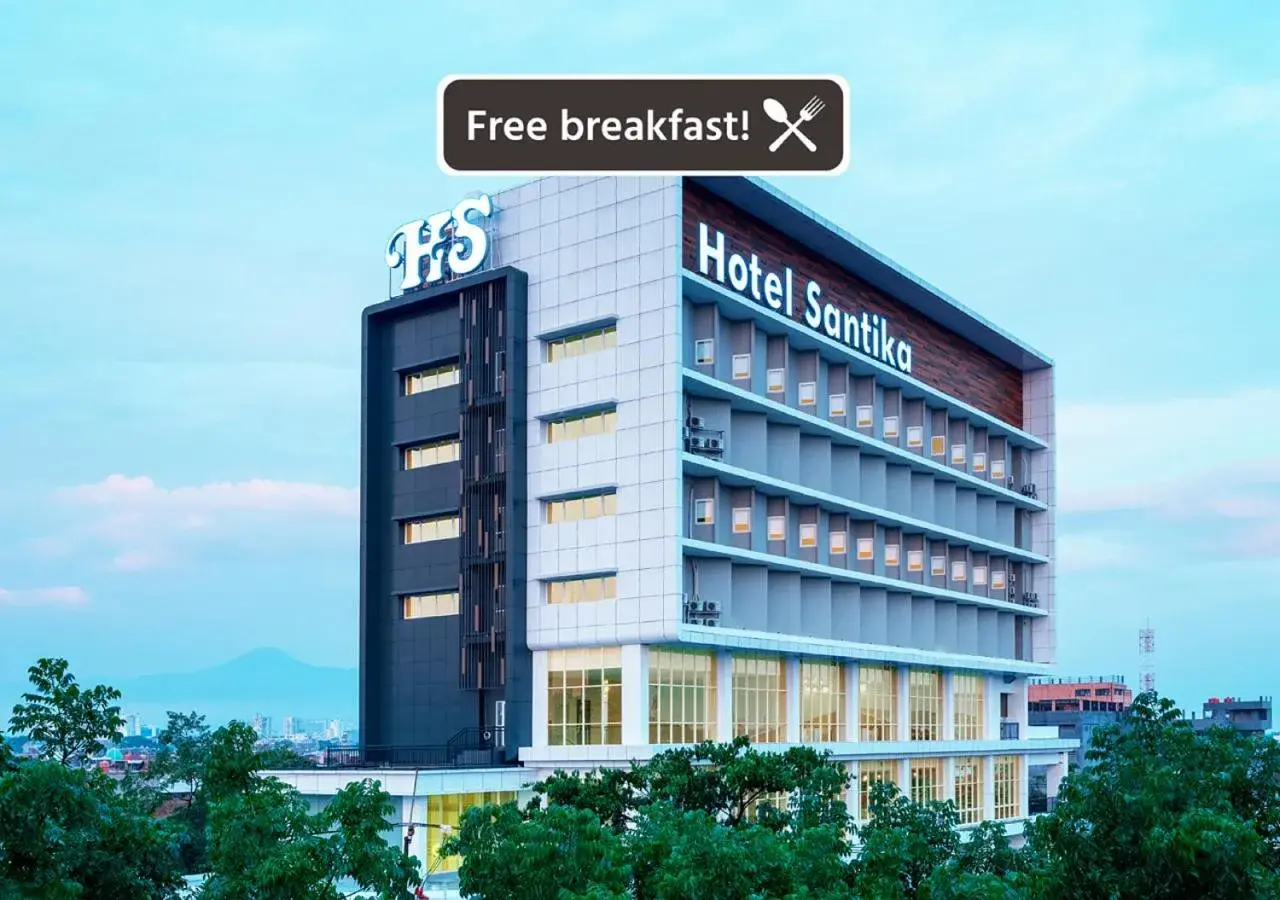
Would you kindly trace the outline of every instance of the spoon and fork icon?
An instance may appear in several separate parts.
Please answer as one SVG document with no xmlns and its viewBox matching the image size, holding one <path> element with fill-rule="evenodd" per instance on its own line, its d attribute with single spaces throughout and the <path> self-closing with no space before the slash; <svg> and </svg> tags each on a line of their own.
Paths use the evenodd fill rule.
<svg viewBox="0 0 1280 900">
<path fill-rule="evenodd" d="M 791 120 L 785 106 L 779 101 L 773 98 L 764 98 L 763 107 L 767 116 L 776 123 L 787 125 L 786 129 L 768 148 L 770 152 L 776 152 L 783 143 L 793 135 L 812 152 L 816 152 L 817 148 L 813 142 L 800 131 L 800 127 L 816 118 L 825 109 L 825 103 L 815 95 L 800 111 L 795 121 Z"/>
</svg>

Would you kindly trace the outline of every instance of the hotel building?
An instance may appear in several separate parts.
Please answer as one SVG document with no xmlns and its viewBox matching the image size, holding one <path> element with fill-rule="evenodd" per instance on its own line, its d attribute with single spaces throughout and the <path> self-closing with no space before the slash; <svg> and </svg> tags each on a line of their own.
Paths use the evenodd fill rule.
<svg viewBox="0 0 1280 900">
<path fill-rule="evenodd" d="M 850 768 L 852 812 L 863 817 L 869 783 L 890 778 L 916 799 L 955 799 L 965 823 L 995 818 L 1020 831 L 1032 769 L 1047 771 L 1055 788 L 1073 743 L 1027 725 L 1027 677 L 1049 674 L 1054 660 L 1054 393 L 1051 361 L 760 180 L 741 178 L 562 178 L 545 178 L 404 226 L 387 246 L 392 298 L 364 311 L 361 654 L 361 747 L 348 764 L 405 770 L 379 777 L 405 797 L 405 820 L 447 825 L 466 804 L 508 795 L 553 769 L 626 765 L 672 745 L 746 735 L 761 746 L 816 745 Z M 298 776 L 320 793 L 326 772 Z"/>
</svg>

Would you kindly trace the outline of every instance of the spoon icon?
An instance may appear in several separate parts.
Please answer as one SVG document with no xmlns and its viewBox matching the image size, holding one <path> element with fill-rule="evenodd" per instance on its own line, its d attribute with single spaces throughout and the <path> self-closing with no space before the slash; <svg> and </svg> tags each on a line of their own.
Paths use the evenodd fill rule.
<svg viewBox="0 0 1280 900">
<path fill-rule="evenodd" d="M 799 126 L 812 119 L 821 108 L 806 115 L 810 107 L 806 105 L 799 118 L 795 122 L 791 122 L 785 107 L 777 100 L 773 98 L 765 98 L 763 102 L 763 108 L 767 116 L 776 123 L 786 125 L 787 129 L 770 147 L 770 151 L 775 151 L 792 133 L 812 152 L 816 152 L 817 148 L 803 133 L 799 131 Z"/>
</svg>

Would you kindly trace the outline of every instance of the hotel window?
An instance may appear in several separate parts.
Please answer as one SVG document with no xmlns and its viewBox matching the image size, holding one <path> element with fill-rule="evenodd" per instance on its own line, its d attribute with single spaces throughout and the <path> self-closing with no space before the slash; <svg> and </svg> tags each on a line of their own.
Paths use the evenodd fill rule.
<svg viewBox="0 0 1280 900">
<path fill-rule="evenodd" d="M 622 691 L 621 649 L 617 646 L 547 651 L 548 683 L 548 744 L 552 746 L 603 745 L 621 745 Z"/>
<path fill-rule="evenodd" d="M 698 365 L 711 365 L 714 361 L 714 341 L 711 339 L 700 339 L 695 342 L 695 363 Z"/>
<path fill-rule="evenodd" d="M 860 739 L 866 741 L 893 741 L 898 739 L 898 681 L 897 670 L 892 666 L 863 663 L 858 670 Z"/>
<path fill-rule="evenodd" d="M 908 699 L 909 739 L 913 741 L 936 741 L 941 740 L 942 711 L 943 707 L 942 676 L 940 672 L 932 670 L 910 669 L 908 675 Z"/>
<path fill-rule="evenodd" d="M 413 619 L 457 615 L 459 610 L 459 595 L 457 591 L 426 594 L 405 595 L 402 599 L 404 619 Z"/>
<path fill-rule="evenodd" d="M 978 587 L 983 587 L 987 585 L 988 577 L 988 571 L 986 566 L 974 566 L 973 571 L 973 584 Z"/>
<path fill-rule="evenodd" d="M 833 555 L 843 555 L 847 553 L 847 532 L 843 531 L 832 531 L 829 536 L 830 552 Z"/>
<path fill-rule="evenodd" d="M 460 380 L 460 369 L 458 364 L 455 362 L 409 374 L 404 377 L 404 396 L 410 396 L 458 384 Z"/>
<path fill-rule="evenodd" d="M 743 821 L 750 822 L 757 821 L 766 806 L 783 813 L 789 812 L 791 801 L 791 796 L 789 792 L 783 791 L 761 793 L 746 804 L 743 810 Z"/>
<path fill-rule="evenodd" d="M 907 554 L 907 570 L 910 572 L 922 572 L 924 568 L 923 559 L 923 551 L 919 550 L 909 550 Z"/>
<path fill-rule="evenodd" d="M 617 411 L 611 409 L 585 414 L 568 416 L 548 421 L 547 426 L 547 443 L 555 443 L 614 432 L 616 428 Z"/>
<path fill-rule="evenodd" d="M 441 856 L 441 847 L 447 835 L 458 830 L 463 814 L 473 807 L 506 804 L 517 800 L 516 792 L 501 791 L 477 793 L 434 795 L 428 796 L 425 801 L 427 857 L 427 868 L 432 873 L 457 871 L 461 863 L 461 856 Z"/>
<path fill-rule="evenodd" d="M 745 735 L 754 743 L 778 743 L 786 741 L 786 693 L 785 660 L 780 657 L 737 657 L 732 658 L 732 705 L 735 737 Z"/>
<path fill-rule="evenodd" d="M 924 758 L 922 759 L 912 759 L 909 764 L 910 796 L 913 802 L 923 805 L 931 801 L 942 801 L 943 760 L 935 758 Z"/>
<path fill-rule="evenodd" d="M 710 498 L 700 498 L 695 500 L 695 524 L 702 525 L 709 525 L 714 523 L 714 499 Z"/>
<path fill-rule="evenodd" d="M 798 385 L 798 394 L 799 404 L 803 406 L 811 406 L 816 405 L 816 382 L 803 382 Z"/>
<path fill-rule="evenodd" d="M 649 651 L 649 743 L 654 744 L 687 744 L 716 739 L 716 657 L 714 653 L 678 651 L 654 648 Z"/>
<path fill-rule="evenodd" d="M 847 413 L 847 408 L 846 404 L 847 400 L 846 394 L 842 393 L 837 393 L 829 395 L 829 415 L 833 417 L 844 417 Z"/>
<path fill-rule="evenodd" d="M 867 428 L 872 426 L 873 422 L 873 407 L 869 405 L 861 405 L 856 407 L 855 414 L 855 424 L 857 428 Z"/>
<path fill-rule="evenodd" d="M 940 435 L 936 435 L 930 437 L 930 452 L 933 457 L 941 457 L 945 455 L 945 437 Z"/>
<path fill-rule="evenodd" d="M 1002 458 L 996 458 L 991 461 L 990 474 L 992 480 L 1001 481 L 1005 478 L 1005 460 Z"/>
<path fill-rule="evenodd" d="M 1001 590 L 1005 589 L 1006 583 L 1006 573 L 1002 570 L 993 570 L 990 574 L 990 581 L 992 590 Z"/>
<path fill-rule="evenodd" d="M 973 471 L 976 473 L 982 473 L 986 471 L 987 465 L 987 454 L 984 452 L 975 452 L 973 459 Z"/>
<path fill-rule="evenodd" d="M 750 533 L 751 527 L 752 509 L 749 507 L 739 507 L 732 510 L 732 529 L 733 533 L 743 534 Z"/>
<path fill-rule="evenodd" d="M 861 561 L 864 560 L 872 560 L 874 557 L 874 540 L 871 538 L 858 538 L 856 545 L 856 558 Z"/>
<path fill-rule="evenodd" d="M 451 438 L 447 440 L 434 442 L 405 448 L 403 452 L 403 470 L 412 470 L 457 461 L 460 457 L 460 440 Z"/>
<path fill-rule="evenodd" d="M 460 533 L 460 521 L 458 516 L 447 516 L 443 517 L 429 518 L 411 520 L 403 523 L 403 544 L 414 544 L 453 539 L 458 537 Z"/>
<path fill-rule="evenodd" d="M 613 348 L 617 346 L 616 326 L 610 325 L 605 327 L 548 341 L 547 346 L 547 362 L 556 362 L 569 358 Z"/>
<path fill-rule="evenodd" d="M 782 393 L 785 388 L 785 369 L 781 368 L 773 368 L 767 370 L 767 392 L 772 393 Z"/>
<path fill-rule="evenodd" d="M 767 539 L 770 541 L 781 541 L 785 540 L 785 516 L 769 516 L 767 520 Z"/>
<path fill-rule="evenodd" d="M 952 679 L 954 740 L 982 740 L 984 732 L 984 708 L 985 680 L 981 675 L 955 673 Z"/>
<path fill-rule="evenodd" d="M 546 598 L 548 604 L 563 604 L 594 602 L 617 598 L 617 580 L 615 574 L 591 577 L 546 581 Z"/>
<path fill-rule="evenodd" d="M 946 571 L 946 561 L 944 556 L 932 556 L 931 561 L 930 574 L 934 577 L 940 577 L 945 575 Z"/>
<path fill-rule="evenodd" d="M 546 522 L 552 524 L 593 519 L 615 515 L 617 510 L 617 495 L 613 491 L 545 502 Z"/>
<path fill-rule="evenodd" d="M 983 789 L 983 759 L 979 757 L 959 757 L 954 760 L 954 775 L 955 801 L 961 824 L 977 824 L 983 820 L 984 806 Z"/>
<path fill-rule="evenodd" d="M 898 768 L 899 764 L 897 760 L 864 760 L 859 762 L 859 819 L 865 821 L 870 818 L 870 803 L 872 786 L 877 783 L 896 783 L 898 775 Z"/>
<path fill-rule="evenodd" d="M 834 742 L 846 740 L 846 698 L 844 665 L 835 661 L 802 660 L 800 668 L 801 694 L 801 742 Z"/>
<path fill-rule="evenodd" d="M 908 448 L 916 448 L 923 447 L 923 426 L 908 426 L 907 431 L 907 439 L 906 443 Z"/>
<path fill-rule="evenodd" d="M 967 576 L 966 569 L 966 563 L 962 560 L 956 560 L 951 563 L 951 581 L 964 582 Z"/>
<path fill-rule="evenodd" d="M 1020 779 L 1019 756 L 996 756 L 994 760 L 994 776 L 993 781 L 995 800 L 994 819 L 999 820 L 1021 817 L 1020 788 Z"/>
<path fill-rule="evenodd" d="M 898 544 L 885 544 L 885 563 L 886 567 L 898 567 L 900 563 L 900 550 Z"/>
<path fill-rule="evenodd" d="M 799 546 L 803 548 L 809 548 L 816 547 L 818 542 L 817 525 L 813 523 L 802 523 L 799 528 Z"/>
<path fill-rule="evenodd" d="M 732 375 L 733 379 L 738 380 L 746 379 L 750 377 L 751 359 L 750 354 L 735 354 L 732 358 Z"/>
<path fill-rule="evenodd" d="M 952 445 L 951 450 L 951 464 L 957 466 L 964 466 L 966 457 L 966 445 L 957 443 Z"/>
<path fill-rule="evenodd" d="M 883 434 L 885 439 L 897 439 L 899 435 L 898 420 L 898 416 L 889 416 L 884 418 L 883 423 Z"/>
</svg>

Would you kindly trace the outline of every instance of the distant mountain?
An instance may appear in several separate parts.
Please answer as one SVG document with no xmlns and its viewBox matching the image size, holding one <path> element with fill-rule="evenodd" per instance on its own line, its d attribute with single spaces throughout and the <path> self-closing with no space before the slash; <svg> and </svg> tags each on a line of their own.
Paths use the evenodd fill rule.
<svg viewBox="0 0 1280 900">
<path fill-rule="evenodd" d="M 142 676 L 128 679 L 87 679 L 94 684 L 100 681 L 116 686 L 122 693 L 121 706 L 126 715 L 139 714 L 147 724 L 162 725 L 167 711 L 196 711 L 205 715 L 211 724 L 217 725 L 233 719 L 249 721 L 257 714 L 272 717 L 274 731 L 279 734 L 284 716 L 312 719 L 340 719 L 354 726 L 357 716 L 358 670 L 309 665 L 276 648 L 260 648 L 224 663 L 196 671 Z M 27 687 L 22 685 L 0 685 L 0 718 L 7 718 L 7 711 Z"/>
</svg>

